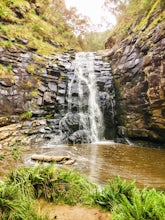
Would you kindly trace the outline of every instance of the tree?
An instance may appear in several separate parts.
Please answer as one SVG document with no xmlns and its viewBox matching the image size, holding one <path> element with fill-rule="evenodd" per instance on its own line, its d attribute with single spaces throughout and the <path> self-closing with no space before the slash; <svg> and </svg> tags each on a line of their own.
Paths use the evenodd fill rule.
<svg viewBox="0 0 165 220">
<path fill-rule="evenodd" d="M 85 51 L 92 51 L 103 50 L 104 48 L 104 46 L 105 42 L 109 35 L 109 30 L 102 32 L 93 32 L 93 31 L 85 33 L 83 40 L 83 45 L 82 49 Z"/>
<path fill-rule="evenodd" d="M 104 0 L 104 2 L 103 7 L 107 10 L 114 14 L 117 18 L 126 10 L 126 6 L 128 5 L 129 1 L 130 0 Z"/>
<path fill-rule="evenodd" d="M 74 34 L 77 36 L 81 34 L 81 35 L 86 32 L 89 27 L 90 22 L 88 17 L 83 15 L 79 13 L 75 7 L 72 7 L 69 9 L 66 8 L 65 1 L 63 0 L 49 0 L 50 6 L 53 11 L 58 14 L 59 14 L 59 17 L 62 17 L 67 23 L 74 31 Z"/>
<path fill-rule="evenodd" d="M 78 35 L 82 35 L 89 29 L 90 25 L 90 21 L 89 17 L 83 15 L 79 13 L 78 12 L 76 8 L 74 7 L 69 8 L 71 9 L 66 9 L 65 14 L 64 12 L 64 16 L 69 25 L 73 26 L 74 32 L 78 37 Z"/>
</svg>

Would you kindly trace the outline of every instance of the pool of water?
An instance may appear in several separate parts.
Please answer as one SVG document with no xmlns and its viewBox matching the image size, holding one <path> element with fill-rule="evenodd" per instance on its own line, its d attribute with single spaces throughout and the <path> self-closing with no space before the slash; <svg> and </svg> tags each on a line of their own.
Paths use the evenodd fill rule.
<svg viewBox="0 0 165 220">
<path fill-rule="evenodd" d="M 139 186 L 144 186 L 165 189 L 165 149 L 146 148 L 142 147 L 130 146 L 120 144 L 116 144 L 112 142 L 104 142 L 102 143 L 91 144 L 73 145 L 70 146 L 66 145 L 56 145 L 50 144 L 46 146 L 39 147 L 31 149 L 24 153 L 23 158 L 23 163 L 29 166 L 33 166 L 35 163 L 31 158 L 32 154 L 42 154 L 52 156 L 69 156 L 77 161 L 71 166 L 80 172 L 86 175 L 94 182 L 98 184 L 103 184 L 107 182 L 107 180 L 114 176 L 118 175 L 122 178 L 129 180 L 136 179 L 136 184 Z"/>
</svg>

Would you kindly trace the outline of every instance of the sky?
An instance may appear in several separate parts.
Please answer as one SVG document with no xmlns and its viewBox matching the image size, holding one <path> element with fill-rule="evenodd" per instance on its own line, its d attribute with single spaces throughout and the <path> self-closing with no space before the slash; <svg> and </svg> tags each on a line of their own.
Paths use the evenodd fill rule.
<svg viewBox="0 0 165 220">
<path fill-rule="evenodd" d="M 72 7 L 76 7 L 79 13 L 80 13 L 89 17 L 90 17 L 91 20 L 93 24 L 94 24 L 97 26 L 101 24 L 101 26 L 100 27 L 96 27 L 96 31 L 103 31 L 107 29 L 109 29 L 114 25 L 115 25 L 116 21 L 114 16 L 109 12 L 105 12 L 102 7 L 103 3 L 104 0 L 65 0 L 66 6 L 68 8 Z M 107 27 L 105 20 L 104 22 L 105 18 L 109 23 L 112 23 L 112 26 L 108 26 L 108 28 Z"/>
</svg>

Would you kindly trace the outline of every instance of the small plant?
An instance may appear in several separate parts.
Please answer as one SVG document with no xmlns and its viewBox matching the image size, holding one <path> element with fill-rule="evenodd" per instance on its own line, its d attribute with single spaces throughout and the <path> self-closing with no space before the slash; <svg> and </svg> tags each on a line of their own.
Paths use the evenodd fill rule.
<svg viewBox="0 0 165 220">
<path fill-rule="evenodd" d="M 0 32 L 1 30 L 3 34 L 7 34 L 8 31 L 6 27 L 5 28 L 5 24 L 4 26 L 0 21 Z M 0 15 L 1 13 L 1 6 L 0 8 Z"/>
<path fill-rule="evenodd" d="M 8 71 L 11 71 L 12 69 L 12 64 L 8 64 L 8 66 L 6 67 Z"/>
<path fill-rule="evenodd" d="M 45 65 L 46 65 L 48 61 L 42 56 L 40 56 L 36 54 L 34 54 L 33 57 L 34 62 L 40 65 L 45 67 Z"/>
<path fill-rule="evenodd" d="M 165 1 L 164 0 L 160 0 L 160 7 L 162 11 L 165 9 Z"/>
<path fill-rule="evenodd" d="M 8 77 L 12 78 L 14 74 L 13 75 L 12 66 L 10 63 L 8 66 L 3 66 L 5 65 L 0 64 L 0 78 L 8 78 Z"/>
<path fill-rule="evenodd" d="M 21 117 L 21 120 L 30 120 L 31 119 L 33 114 L 32 111 L 29 110 L 27 111 L 23 113 L 22 113 L 20 117 Z"/>
<path fill-rule="evenodd" d="M 12 145 L 10 145 L 11 150 L 11 154 L 14 160 L 17 161 L 19 159 L 20 159 L 22 152 L 20 150 L 20 141 L 19 140 L 15 141 Z"/>
<path fill-rule="evenodd" d="M 31 81 L 27 81 L 26 86 L 29 88 L 31 88 L 33 85 Z"/>
<path fill-rule="evenodd" d="M 134 181 L 128 182 L 128 183 L 124 180 L 123 180 L 118 176 L 111 180 L 110 180 L 108 184 L 100 191 L 96 191 L 96 192 L 93 196 L 94 203 L 99 205 L 105 209 L 109 211 L 111 211 L 114 205 L 115 204 L 119 204 L 121 201 L 123 194 L 128 200 L 131 198 L 133 191 L 135 188 L 134 183 L 136 182 Z"/>
<path fill-rule="evenodd" d="M 52 114 L 48 114 L 44 117 L 47 119 L 51 119 L 54 118 L 54 115 Z"/>
<path fill-rule="evenodd" d="M 38 94 L 38 89 L 36 87 L 31 93 L 32 97 L 36 97 Z"/>
<path fill-rule="evenodd" d="M 28 64 L 26 67 L 26 71 L 31 74 L 36 74 L 37 72 L 37 66 L 34 64 Z"/>
<path fill-rule="evenodd" d="M 64 76 L 60 76 L 58 79 L 58 84 L 61 84 L 63 80 L 65 77 Z"/>
<path fill-rule="evenodd" d="M 5 44 L 6 48 L 10 49 L 8 48 L 12 48 L 12 42 L 13 41 L 9 40 L 6 42 L 6 46 Z"/>
</svg>

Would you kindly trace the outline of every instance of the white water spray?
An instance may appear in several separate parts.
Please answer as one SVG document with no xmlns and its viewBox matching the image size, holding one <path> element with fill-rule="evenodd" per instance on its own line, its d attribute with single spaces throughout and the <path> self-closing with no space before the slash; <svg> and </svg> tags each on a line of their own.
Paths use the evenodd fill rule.
<svg viewBox="0 0 165 220">
<path fill-rule="evenodd" d="M 83 53 L 77 53 L 76 56 L 74 64 L 75 71 L 74 72 L 76 79 L 77 77 L 78 83 L 78 88 L 77 88 L 79 99 L 78 98 L 79 110 L 78 108 L 81 123 L 83 123 L 83 128 L 90 131 L 92 142 L 96 142 L 100 141 L 103 137 L 104 127 L 102 112 L 101 112 L 97 101 L 98 93 L 96 85 L 96 81 L 95 62 L 95 54 L 93 53 L 85 53 L 81 52 Z M 71 94 L 72 86 L 74 82 L 75 78 L 73 78 L 70 83 L 68 91 L 68 111 L 71 111 L 71 102 L 74 102 L 73 97 L 71 97 Z M 83 105 L 85 99 L 88 103 L 86 110 Z M 89 121 L 87 124 L 85 120 L 84 119 L 84 115 L 88 116 Z M 84 87 L 87 87 L 88 91 L 88 94 L 84 92 Z"/>
</svg>

